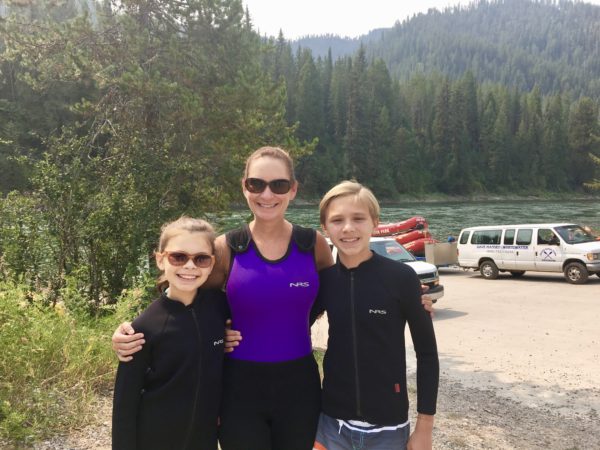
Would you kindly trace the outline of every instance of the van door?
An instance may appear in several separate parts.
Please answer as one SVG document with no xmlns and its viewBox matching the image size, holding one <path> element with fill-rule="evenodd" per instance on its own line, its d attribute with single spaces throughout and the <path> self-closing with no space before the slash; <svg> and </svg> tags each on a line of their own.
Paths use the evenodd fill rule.
<svg viewBox="0 0 600 450">
<path fill-rule="evenodd" d="M 560 244 L 560 240 L 553 230 L 549 228 L 541 228 L 537 230 L 537 242 L 535 254 L 535 262 L 536 270 L 542 271 L 561 272 L 562 270 L 563 253 Z"/>
<path fill-rule="evenodd" d="M 517 250 L 515 246 L 516 229 L 512 228 L 504 230 L 502 242 L 502 264 L 499 268 L 510 270 L 514 270 L 516 262 L 516 254 Z"/>
<path fill-rule="evenodd" d="M 531 270 L 535 270 L 535 247 L 533 243 L 533 228 L 523 228 L 517 230 L 517 233 L 515 243 L 515 269 L 524 271 Z"/>
</svg>

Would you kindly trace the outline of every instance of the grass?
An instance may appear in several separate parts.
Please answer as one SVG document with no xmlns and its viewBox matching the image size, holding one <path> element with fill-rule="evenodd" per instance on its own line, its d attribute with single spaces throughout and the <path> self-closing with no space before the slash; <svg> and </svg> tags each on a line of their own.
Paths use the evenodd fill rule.
<svg viewBox="0 0 600 450">
<path fill-rule="evenodd" d="M 117 362 L 109 345 L 111 333 L 123 317 L 132 317 L 134 313 L 132 309 L 141 302 L 142 291 L 127 292 L 118 308 L 101 318 L 91 318 L 65 305 L 78 303 L 67 297 L 53 307 L 42 294 L 29 292 L 24 287 L 9 283 L 0 283 L 0 410 L 0 438 L 19 443 L 27 444 L 52 434 L 81 426 L 89 419 L 92 404 L 98 394 L 106 391 L 112 387 Z"/>
</svg>

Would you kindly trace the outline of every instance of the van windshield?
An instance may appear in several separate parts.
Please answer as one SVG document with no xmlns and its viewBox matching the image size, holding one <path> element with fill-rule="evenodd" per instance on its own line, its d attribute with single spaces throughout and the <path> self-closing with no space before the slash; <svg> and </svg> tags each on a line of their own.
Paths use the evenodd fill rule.
<svg viewBox="0 0 600 450">
<path fill-rule="evenodd" d="M 555 228 L 559 235 L 569 244 L 576 244 L 590 242 L 595 241 L 595 237 L 591 234 L 587 232 L 581 227 L 578 225 L 569 225 Z"/>
<path fill-rule="evenodd" d="M 390 259 L 397 261 L 404 262 L 414 261 L 415 260 L 414 256 L 410 253 L 400 244 L 393 240 L 387 240 L 383 241 L 370 241 L 370 248 L 375 252 Z"/>
</svg>

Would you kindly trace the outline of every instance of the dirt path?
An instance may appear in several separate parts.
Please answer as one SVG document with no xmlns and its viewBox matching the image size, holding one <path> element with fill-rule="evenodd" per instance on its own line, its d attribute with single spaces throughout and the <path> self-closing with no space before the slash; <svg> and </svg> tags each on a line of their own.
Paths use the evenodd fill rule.
<svg viewBox="0 0 600 450">
<path fill-rule="evenodd" d="M 434 434 L 434 449 L 557 449 L 584 450 L 600 448 L 600 434 L 597 416 L 587 416 L 577 419 L 565 418 L 549 407 L 529 407 L 500 395 L 494 390 L 488 390 L 465 387 L 457 382 L 442 376 Z M 110 398 L 105 398 L 100 403 L 97 416 L 97 422 L 82 430 L 75 430 L 70 436 L 59 436 L 34 446 L 38 450 L 110 450 Z M 412 388 L 414 403 L 414 388 Z"/>
<path fill-rule="evenodd" d="M 434 449 L 546 449 L 577 450 L 600 449 L 600 327 L 600 278 L 594 276 L 586 286 L 568 285 L 560 275 L 527 274 L 521 279 L 503 277 L 493 281 L 483 280 L 476 273 L 457 270 L 445 270 L 440 274 L 447 294 L 437 305 L 435 324 L 440 356 L 441 376 L 434 439 Z M 99 405 L 95 423 L 68 436 L 55 438 L 34 446 L 40 450 L 110 450 L 110 398 L 103 398 Z M 327 330 L 317 330 L 323 340 Z M 414 363 L 408 369 L 414 373 Z M 414 359 L 408 351 L 409 362 Z M 412 394 L 414 406 L 414 377 Z"/>
</svg>

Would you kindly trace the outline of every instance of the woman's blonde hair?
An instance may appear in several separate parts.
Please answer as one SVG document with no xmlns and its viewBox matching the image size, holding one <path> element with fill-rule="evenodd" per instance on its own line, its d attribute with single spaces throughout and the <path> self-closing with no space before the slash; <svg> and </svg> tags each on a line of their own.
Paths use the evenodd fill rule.
<svg viewBox="0 0 600 450">
<path fill-rule="evenodd" d="M 158 245 L 157 253 L 162 253 L 168 245 L 169 240 L 181 232 L 186 231 L 190 233 L 202 233 L 210 244 L 212 253 L 213 255 L 215 252 L 215 244 L 216 234 L 213 227 L 206 220 L 185 216 L 183 216 L 174 221 L 166 223 L 161 227 L 161 232 Z M 162 293 L 168 288 L 169 284 L 162 272 L 157 281 L 157 289 Z"/>
<path fill-rule="evenodd" d="M 253 161 L 262 157 L 268 157 L 280 160 L 284 163 L 289 173 L 290 180 L 292 183 L 296 181 L 294 170 L 294 164 L 292 159 L 288 152 L 278 147 L 265 146 L 256 150 L 247 158 L 245 166 L 244 178 L 248 177 L 249 170 L 250 166 Z"/>
<path fill-rule="evenodd" d="M 352 196 L 367 207 L 370 215 L 374 223 L 379 222 L 380 211 L 380 207 L 376 198 L 370 189 L 355 181 L 345 180 L 336 185 L 327 192 L 322 199 L 319 206 L 320 216 L 320 223 L 325 224 L 327 218 L 327 214 L 329 206 L 334 199 L 348 196 Z"/>
</svg>

